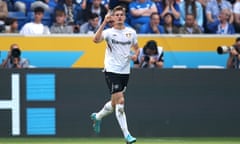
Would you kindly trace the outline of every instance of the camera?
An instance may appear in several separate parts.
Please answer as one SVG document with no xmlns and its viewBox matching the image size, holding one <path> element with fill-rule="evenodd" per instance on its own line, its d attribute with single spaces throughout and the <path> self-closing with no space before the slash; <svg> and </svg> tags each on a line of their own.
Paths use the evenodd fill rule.
<svg viewBox="0 0 240 144">
<path fill-rule="evenodd" d="M 151 66 L 150 65 L 149 62 L 151 57 L 147 55 L 145 55 L 143 59 L 143 62 L 141 67 L 143 68 L 147 68 Z"/>
<path fill-rule="evenodd" d="M 150 56 L 146 55 L 145 57 L 144 55 L 144 60 L 145 62 L 149 62 L 150 58 Z"/>
<path fill-rule="evenodd" d="M 11 50 L 11 54 L 10 61 L 11 64 L 14 64 L 13 68 L 14 66 L 15 68 L 15 59 L 18 59 L 19 60 L 21 53 L 20 49 L 16 48 L 15 48 Z"/>
<path fill-rule="evenodd" d="M 15 57 L 20 57 L 21 53 L 20 49 L 16 48 L 15 48 L 11 50 L 11 57 L 17 58 Z"/>
<path fill-rule="evenodd" d="M 220 54 L 224 54 L 228 53 L 232 50 L 236 48 L 233 46 L 218 46 L 217 49 L 217 53 Z"/>
</svg>

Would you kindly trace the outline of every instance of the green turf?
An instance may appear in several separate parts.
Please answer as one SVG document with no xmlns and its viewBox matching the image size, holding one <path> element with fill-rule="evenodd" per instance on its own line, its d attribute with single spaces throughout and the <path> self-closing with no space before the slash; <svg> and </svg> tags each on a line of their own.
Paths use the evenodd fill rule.
<svg viewBox="0 0 240 144">
<path fill-rule="evenodd" d="M 0 138 L 0 144 L 125 144 L 124 140 L 120 138 Z M 189 138 L 166 138 L 163 137 L 159 138 L 138 138 L 136 144 L 240 144 L 240 137 L 238 138 Z"/>
</svg>

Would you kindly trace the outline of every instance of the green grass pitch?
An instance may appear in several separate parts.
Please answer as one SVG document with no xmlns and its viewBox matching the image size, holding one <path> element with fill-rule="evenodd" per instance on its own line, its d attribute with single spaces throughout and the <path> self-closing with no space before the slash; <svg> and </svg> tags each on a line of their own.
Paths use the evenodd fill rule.
<svg viewBox="0 0 240 144">
<path fill-rule="evenodd" d="M 94 138 L 90 137 L 88 138 L 0 138 L 0 144 L 125 144 L 124 140 L 120 138 Z M 222 138 L 185 138 L 181 137 L 177 138 L 159 137 L 161 138 L 137 138 L 137 142 L 134 144 L 240 144 L 240 137 L 230 138 L 220 137 Z"/>
</svg>

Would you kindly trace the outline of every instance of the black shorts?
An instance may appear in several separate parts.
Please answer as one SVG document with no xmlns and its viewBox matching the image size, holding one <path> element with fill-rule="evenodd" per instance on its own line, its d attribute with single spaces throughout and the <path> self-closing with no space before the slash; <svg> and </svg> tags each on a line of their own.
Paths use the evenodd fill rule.
<svg viewBox="0 0 240 144">
<path fill-rule="evenodd" d="M 127 87 L 128 82 L 129 78 L 129 74 L 118 74 L 110 72 L 105 72 L 105 79 L 108 87 L 111 94 L 118 92 L 125 91 L 125 90 Z"/>
</svg>

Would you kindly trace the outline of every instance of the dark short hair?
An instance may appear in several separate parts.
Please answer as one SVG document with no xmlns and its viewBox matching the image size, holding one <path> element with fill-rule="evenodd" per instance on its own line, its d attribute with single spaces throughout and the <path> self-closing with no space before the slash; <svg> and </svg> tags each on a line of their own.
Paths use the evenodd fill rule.
<svg viewBox="0 0 240 144">
<path fill-rule="evenodd" d="M 146 50 L 148 49 L 152 50 L 156 52 L 155 54 L 158 54 L 158 49 L 157 42 L 154 40 L 151 40 L 147 41 L 147 42 L 143 48 L 143 51 L 146 55 Z"/>
<path fill-rule="evenodd" d="M 18 22 L 16 18 L 8 17 L 5 19 L 5 25 L 11 25 L 15 22 Z"/>
<path fill-rule="evenodd" d="M 44 9 L 41 7 L 37 7 L 34 9 L 34 13 L 35 13 L 39 12 L 44 13 Z"/>
<path fill-rule="evenodd" d="M 159 16 L 158 12 L 153 12 L 150 16 L 151 19 L 154 15 L 158 15 L 160 19 L 160 14 Z"/>
<path fill-rule="evenodd" d="M 100 16 L 96 13 L 90 13 L 89 18 L 89 20 L 94 19 L 99 17 Z"/>
<path fill-rule="evenodd" d="M 240 41 L 240 37 L 237 37 L 236 40 L 236 42 Z"/>
<path fill-rule="evenodd" d="M 168 12 L 162 17 L 164 18 L 169 15 L 173 18 L 171 19 L 174 19 L 174 15 L 170 12 Z"/>
</svg>

